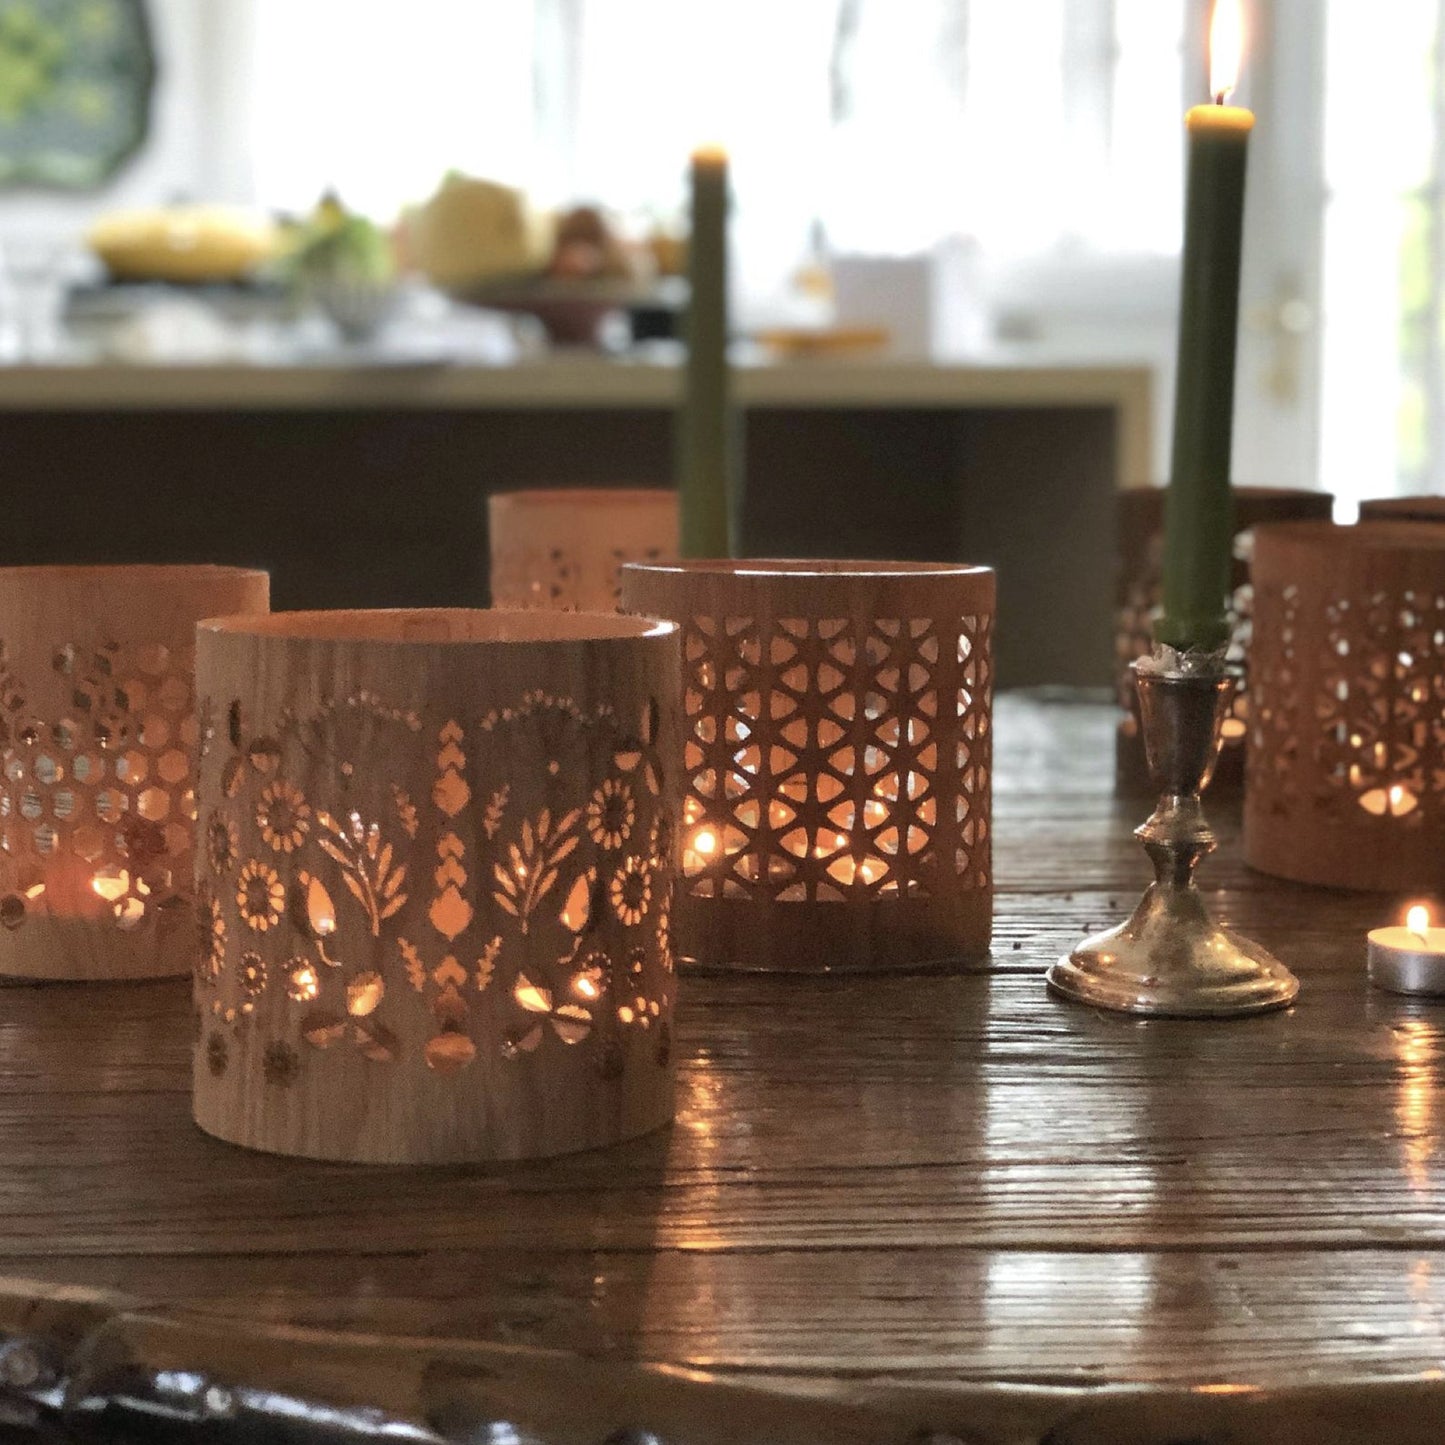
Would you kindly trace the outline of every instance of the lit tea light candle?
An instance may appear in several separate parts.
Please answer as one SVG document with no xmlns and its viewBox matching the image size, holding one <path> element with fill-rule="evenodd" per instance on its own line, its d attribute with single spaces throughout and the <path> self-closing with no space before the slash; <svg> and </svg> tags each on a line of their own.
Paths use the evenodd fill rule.
<svg viewBox="0 0 1445 1445">
<path fill-rule="evenodd" d="M 1368 969 L 1371 983 L 1377 987 L 1395 993 L 1436 995 L 1445 993 L 1445 928 L 1432 926 L 1428 909 L 1418 905 L 1407 910 L 1406 924 L 1372 930 L 1368 935 Z"/>
<path fill-rule="evenodd" d="M 693 877 L 705 871 L 718 852 L 718 838 L 714 829 L 708 826 L 695 827 L 689 838 L 683 853 L 682 863 L 684 874 L 689 877 Z"/>
</svg>

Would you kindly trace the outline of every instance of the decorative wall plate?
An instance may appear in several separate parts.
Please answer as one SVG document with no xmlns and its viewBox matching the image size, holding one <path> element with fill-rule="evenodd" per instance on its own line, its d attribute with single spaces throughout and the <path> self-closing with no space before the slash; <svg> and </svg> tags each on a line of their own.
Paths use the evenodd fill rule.
<svg viewBox="0 0 1445 1445">
<path fill-rule="evenodd" d="M 142 146 L 148 133 L 156 64 L 145 0 L 0 0 L 0 186 L 35 184 L 77 190 L 97 188 Z"/>
</svg>

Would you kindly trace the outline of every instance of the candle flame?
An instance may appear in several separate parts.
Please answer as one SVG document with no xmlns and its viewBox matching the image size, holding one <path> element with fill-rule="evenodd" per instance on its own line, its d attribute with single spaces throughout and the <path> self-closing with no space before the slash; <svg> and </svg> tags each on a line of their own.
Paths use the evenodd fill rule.
<svg viewBox="0 0 1445 1445">
<path fill-rule="evenodd" d="M 1427 931 L 1430 925 L 1430 916 L 1428 908 L 1422 905 L 1416 905 L 1408 909 L 1406 917 L 1406 926 L 1409 931 L 1417 936 L 1424 942 L 1427 938 Z"/>
<path fill-rule="evenodd" d="M 1211 23 L 1210 44 L 1211 93 L 1218 104 L 1224 104 L 1237 86 L 1242 62 L 1244 25 L 1241 0 L 1216 0 Z"/>
</svg>

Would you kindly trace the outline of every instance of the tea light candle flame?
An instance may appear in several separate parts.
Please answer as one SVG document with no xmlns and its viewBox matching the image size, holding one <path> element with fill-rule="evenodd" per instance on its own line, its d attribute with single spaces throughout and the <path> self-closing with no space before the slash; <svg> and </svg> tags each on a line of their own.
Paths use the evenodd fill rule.
<svg viewBox="0 0 1445 1445">
<path fill-rule="evenodd" d="M 1428 931 L 1430 924 L 1430 916 L 1429 911 L 1425 906 L 1417 905 L 1412 907 L 1407 911 L 1406 920 L 1406 926 L 1409 931 L 1420 939 L 1422 944 L 1426 944 L 1428 940 Z"/>
</svg>

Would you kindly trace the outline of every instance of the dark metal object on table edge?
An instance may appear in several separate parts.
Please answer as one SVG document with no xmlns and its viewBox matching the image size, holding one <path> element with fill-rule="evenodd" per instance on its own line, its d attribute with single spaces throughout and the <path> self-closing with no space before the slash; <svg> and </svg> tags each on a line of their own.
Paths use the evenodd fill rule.
<svg viewBox="0 0 1445 1445">
<path fill-rule="evenodd" d="M 1068 998 L 1117 1012 L 1191 1018 L 1235 1017 L 1287 1006 L 1298 993 L 1298 980 L 1265 949 L 1216 925 L 1192 877 L 1199 861 L 1217 845 L 1199 802 L 1219 755 L 1222 729 L 1236 680 L 1220 658 L 1208 665 L 1163 671 L 1154 660 L 1133 666 L 1152 781 L 1161 795 L 1153 815 L 1136 831 L 1157 876 L 1126 923 L 1087 938 L 1048 971 L 1048 986 Z"/>
</svg>

